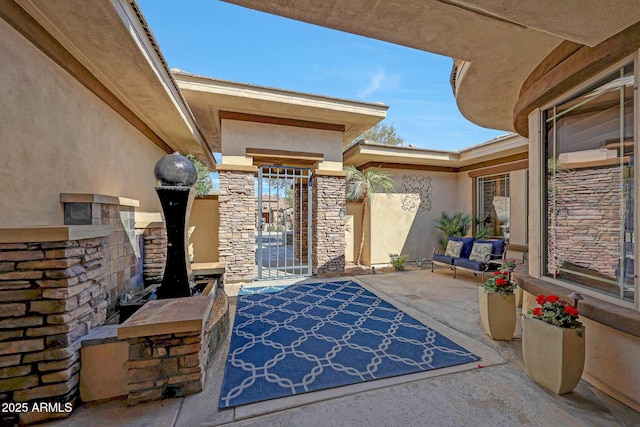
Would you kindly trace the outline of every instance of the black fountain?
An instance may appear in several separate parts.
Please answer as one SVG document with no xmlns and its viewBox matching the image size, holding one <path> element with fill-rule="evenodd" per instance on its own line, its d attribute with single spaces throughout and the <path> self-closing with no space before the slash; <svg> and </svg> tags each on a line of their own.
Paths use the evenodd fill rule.
<svg viewBox="0 0 640 427">
<path fill-rule="evenodd" d="M 119 322 L 123 322 L 150 300 L 186 297 L 192 296 L 192 291 L 194 283 L 188 252 L 188 228 L 191 209 L 196 192 L 193 186 L 197 179 L 197 171 L 194 165 L 186 158 L 177 153 L 163 156 L 156 164 L 154 171 L 156 178 L 160 181 L 160 186 L 155 188 L 163 210 L 167 235 L 167 250 L 164 274 L 161 284 L 157 286 L 149 286 L 141 294 L 119 305 Z"/>
<path fill-rule="evenodd" d="M 186 158 L 177 153 L 165 156 L 156 163 L 154 171 L 156 177 L 160 182 L 161 186 L 155 188 L 161 203 L 164 214 L 167 236 L 167 254 L 164 275 L 161 284 L 156 291 L 158 299 L 185 297 L 191 296 L 191 290 L 194 284 L 188 253 L 188 230 L 190 214 L 196 191 L 193 187 L 197 179 L 197 171 L 194 165 Z"/>
</svg>

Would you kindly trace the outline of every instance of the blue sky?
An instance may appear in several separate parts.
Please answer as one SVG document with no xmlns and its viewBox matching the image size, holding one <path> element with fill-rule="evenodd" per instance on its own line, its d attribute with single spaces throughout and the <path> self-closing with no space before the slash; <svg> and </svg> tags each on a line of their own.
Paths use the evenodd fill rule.
<svg viewBox="0 0 640 427">
<path fill-rule="evenodd" d="M 486 141 L 507 132 L 482 128 L 466 120 L 458 111 L 449 82 L 452 59 L 441 56 L 308 24 L 216 1 L 206 0 L 138 0 L 143 12 L 171 68 L 220 79 L 369 102 L 381 102 L 390 106 L 385 123 L 394 123 L 398 133 L 408 143 L 423 148 L 456 150 Z"/>
</svg>

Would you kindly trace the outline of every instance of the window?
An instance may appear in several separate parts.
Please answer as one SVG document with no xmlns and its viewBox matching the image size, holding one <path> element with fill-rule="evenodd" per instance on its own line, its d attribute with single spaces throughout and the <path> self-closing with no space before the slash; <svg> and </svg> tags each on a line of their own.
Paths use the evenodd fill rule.
<svg viewBox="0 0 640 427">
<path fill-rule="evenodd" d="M 509 188 L 509 174 L 491 176 L 478 178 L 477 185 L 477 207 L 476 216 L 478 223 L 478 230 L 484 228 L 488 228 L 488 232 L 487 236 L 494 237 L 504 237 L 508 239 L 509 235 L 510 215 Z"/>
<path fill-rule="evenodd" d="M 634 302 L 634 141 L 634 67 L 631 63 L 617 69 L 606 77 L 573 97 L 544 111 L 542 117 L 544 157 L 543 164 L 543 225 L 542 248 L 545 275 L 629 301 Z"/>
</svg>

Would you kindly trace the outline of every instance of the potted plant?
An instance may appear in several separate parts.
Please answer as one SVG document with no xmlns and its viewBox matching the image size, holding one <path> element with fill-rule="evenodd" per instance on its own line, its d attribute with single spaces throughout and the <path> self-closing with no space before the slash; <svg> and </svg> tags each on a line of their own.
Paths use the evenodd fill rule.
<svg viewBox="0 0 640 427">
<path fill-rule="evenodd" d="M 538 384 L 557 394 L 562 394 L 572 391 L 577 385 L 583 372 L 585 357 L 585 332 L 584 327 L 578 319 L 577 300 L 582 298 L 577 293 L 573 306 L 555 295 L 539 295 L 536 300 L 540 306 L 529 310 L 528 316 L 524 316 L 522 320 L 523 334 L 523 341 L 522 345 L 524 362 L 529 376 Z"/>
<path fill-rule="evenodd" d="M 494 340 L 504 340 L 509 341 L 513 336 L 516 324 L 516 311 L 514 291 L 515 286 L 510 279 L 510 272 L 506 271 L 496 271 L 493 276 L 483 283 L 479 289 L 479 304 L 481 320 L 486 333 Z"/>
<path fill-rule="evenodd" d="M 501 271 L 506 271 L 512 273 L 515 269 L 520 263 L 515 259 L 505 259 L 501 265 L 500 268 Z M 516 285 L 518 284 L 513 283 L 515 287 L 514 290 L 515 299 L 516 303 L 516 307 L 522 307 L 523 297 L 523 292 L 521 288 Z"/>
</svg>

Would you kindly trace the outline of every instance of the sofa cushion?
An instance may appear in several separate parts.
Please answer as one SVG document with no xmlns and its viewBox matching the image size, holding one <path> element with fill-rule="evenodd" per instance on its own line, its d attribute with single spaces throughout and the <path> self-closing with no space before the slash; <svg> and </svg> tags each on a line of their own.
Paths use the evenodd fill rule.
<svg viewBox="0 0 640 427">
<path fill-rule="evenodd" d="M 458 267 L 468 268 L 469 269 L 477 271 L 482 271 L 486 269 L 486 264 L 482 262 L 478 261 L 471 260 L 464 258 L 458 258 L 454 259 L 454 265 Z"/>
<path fill-rule="evenodd" d="M 444 263 L 449 265 L 453 265 L 454 258 L 452 257 L 440 254 L 434 254 L 433 257 L 433 261 Z"/>
<path fill-rule="evenodd" d="M 463 248 L 463 242 L 462 242 L 450 240 L 449 241 L 446 248 L 445 255 L 451 257 L 456 258 L 461 256 L 461 252 Z"/>
<path fill-rule="evenodd" d="M 456 237 L 450 237 L 449 241 L 456 241 L 461 242 L 463 243 L 463 247 L 460 256 L 462 258 L 468 258 L 471 252 L 475 238 L 473 237 L 462 237 L 464 238 Z"/>
<path fill-rule="evenodd" d="M 490 260 L 493 249 L 493 245 L 490 243 L 479 243 L 477 240 L 473 245 L 473 247 L 469 259 L 474 261 L 478 261 L 486 263 Z"/>
<path fill-rule="evenodd" d="M 504 240 L 487 240 L 479 239 L 475 242 L 482 243 L 491 243 L 493 247 L 493 251 L 492 254 L 495 255 L 503 255 L 504 247 Z"/>
</svg>

